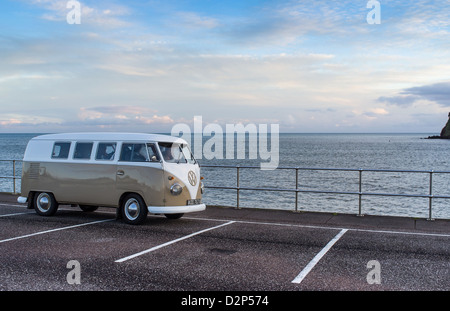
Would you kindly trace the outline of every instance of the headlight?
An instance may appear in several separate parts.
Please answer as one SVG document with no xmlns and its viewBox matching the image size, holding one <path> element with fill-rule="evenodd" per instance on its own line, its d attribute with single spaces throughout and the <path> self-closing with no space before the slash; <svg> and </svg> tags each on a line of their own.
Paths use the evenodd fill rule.
<svg viewBox="0 0 450 311">
<path fill-rule="evenodd" d="M 172 194 L 173 195 L 177 195 L 181 194 L 182 190 L 182 186 L 180 184 L 176 183 L 171 186 L 170 191 Z"/>
<path fill-rule="evenodd" d="M 201 193 L 204 194 L 205 190 L 203 182 L 200 182 L 200 185 Z"/>
</svg>

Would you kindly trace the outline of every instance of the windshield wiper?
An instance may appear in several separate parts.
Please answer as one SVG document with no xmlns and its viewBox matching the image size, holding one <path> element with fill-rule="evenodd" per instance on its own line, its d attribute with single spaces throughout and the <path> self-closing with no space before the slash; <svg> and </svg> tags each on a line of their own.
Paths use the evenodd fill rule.
<svg viewBox="0 0 450 311">
<path fill-rule="evenodd" d="M 181 157 L 184 156 L 183 151 L 180 146 L 179 148 L 179 152 L 180 152 L 177 160 L 177 164 L 179 164 Z M 185 162 L 188 162 L 186 160 L 185 158 Z"/>
</svg>

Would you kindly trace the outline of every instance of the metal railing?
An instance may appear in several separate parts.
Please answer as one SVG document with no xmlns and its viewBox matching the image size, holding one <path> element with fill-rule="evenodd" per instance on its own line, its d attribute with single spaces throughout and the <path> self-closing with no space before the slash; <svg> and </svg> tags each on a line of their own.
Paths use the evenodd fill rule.
<svg viewBox="0 0 450 311">
<path fill-rule="evenodd" d="M 240 191 L 263 191 L 286 192 L 295 193 L 295 204 L 294 206 L 295 212 L 298 212 L 299 197 L 299 193 L 333 194 L 338 195 L 354 195 L 358 196 L 358 216 L 363 216 L 362 209 L 362 196 L 408 197 L 419 198 L 428 198 L 428 220 L 433 220 L 433 199 L 450 199 L 450 195 L 433 195 L 433 176 L 436 174 L 450 174 L 450 171 L 420 170 L 398 170 L 376 169 L 371 169 L 331 168 L 303 167 L 279 167 L 275 170 L 295 170 L 295 188 L 254 187 L 242 187 L 240 184 L 240 169 L 260 169 L 260 166 L 226 165 L 201 165 L 202 168 L 227 168 L 236 169 L 236 181 L 235 186 L 217 186 L 205 185 L 205 188 L 214 189 L 236 190 L 236 208 L 240 208 Z M 420 174 L 426 174 L 429 176 L 428 189 L 428 193 L 425 194 L 365 192 L 362 190 L 363 182 L 363 172 L 405 173 Z M 299 171 L 333 171 L 358 172 L 358 191 L 313 190 L 309 189 L 303 189 L 299 187 Z M 10 162 L 12 165 L 12 176 L 0 176 L 1 179 L 12 179 L 13 183 L 13 193 L 17 194 L 16 180 L 21 180 L 21 176 L 18 176 L 17 167 L 17 163 L 21 163 L 22 160 L 0 160 L 0 162 Z"/>
<path fill-rule="evenodd" d="M 13 189 L 12 193 L 15 194 L 17 194 L 16 180 L 18 179 L 21 180 L 21 176 L 19 175 L 18 177 L 17 172 L 17 163 L 22 163 L 22 160 L 6 160 L 0 159 L 0 163 L 9 162 L 12 164 L 12 175 L 8 176 L 0 176 L 1 179 L 12 179 L 13 183 Z"/>
<path fill-rule="evenodd" d="M 240 184 L 240 169 L 260 169 L 260 166 L 224 165 L 201 165 L 202 168 L 232 168 L 236 169 L 236 186 L 214 186 L 206 185 L 204 188 L 236 190 L 236 208 L 240 208 L 240 192 L 244 190 L 261 191 L 295 192 L 295 212 L 298 212 L 299 197 L 299 193 L 335 194 L 338 195 L 358 195 L 358 211 L 357 216 L 363 216 L 362 209 L 362 197 L 366 196 L 408 197 L 419 198 L 428 198 L 428 220 L 433 220 L 433 199 L 450 199 L 449 195 L 433 195 L 433 175 L 438 174 L 450 174 L 450 171 L 418 170 L 398 170 L 376 169 L 371 169 L 331 168 L 301 167 L 278 167 L 277 170 L 295 170 L 295 188 L 250 187 L 242 187 Z M 364 192 L 362 189 L 363 183 L 363 172 L 372 172 L 425 174 L 429 174 L 428 194 L 397 193 Z M 344 191 L 303 189 L 299 188 L 299 171 L 307 171 L 335 171 L 358 172 L 358 191 Z"/>
</svg>

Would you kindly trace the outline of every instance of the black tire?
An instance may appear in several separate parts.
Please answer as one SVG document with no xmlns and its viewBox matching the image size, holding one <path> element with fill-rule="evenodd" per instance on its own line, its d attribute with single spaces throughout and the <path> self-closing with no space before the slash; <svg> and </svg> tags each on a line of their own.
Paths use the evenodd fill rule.
<svg viewBox="0 0 450 311">
<path fill-rule="evenodd" d="M 142 197 L 136 194 L 128 194 L 123 200 L 121 206 L 121 212 L 124 222 L 129 224 L 136 225 L 143 223 L 147 218 L 148 210 L 146 205 Z"/>
<path fill-rule="evenodd" d="M 52 193 L 42 192 L 37 192 L 39 193 L 35 193 L 33 200 L 33 206 L 37 214 L 43 216 L 51 216 L 55 214 L 58 208 L 58 204 L 54 197 Z"/>
<path fill-rule="evenodd" d="M 83 205 L 79 205 L 80 209 L 84 212 L 93 212 L 97 210 L 98 208 L 98 206 Z"/>
<path fill-rule="evenodd" d="M 165 218 L 172 219 L 177 219 L 181 218 L 184 214 L 185 213 L 178 213 L 176 214 L 163 214 L 167 217 Z"/>
</svg>

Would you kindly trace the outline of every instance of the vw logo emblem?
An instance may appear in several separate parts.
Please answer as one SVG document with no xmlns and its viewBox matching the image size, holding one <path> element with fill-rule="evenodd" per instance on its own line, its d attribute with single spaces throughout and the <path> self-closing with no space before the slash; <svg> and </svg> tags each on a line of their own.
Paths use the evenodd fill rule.
<svg viewBox="0 0 450 311">
<path fill-rule="evenodd" d="M 188 176 L 189 183 L 193 186 L 195 186 L 197 181 L 195 173 L 193 171 L 189 171 Z"/>
</svg>

